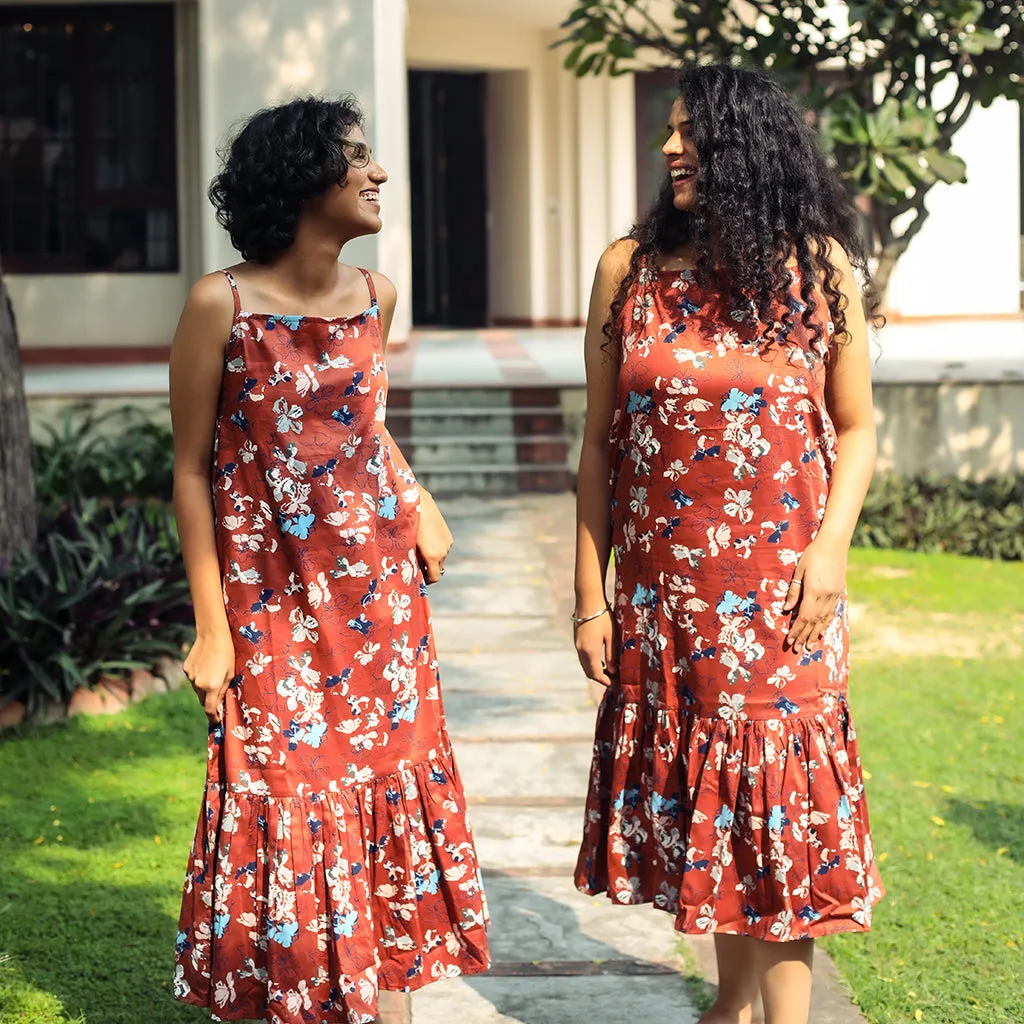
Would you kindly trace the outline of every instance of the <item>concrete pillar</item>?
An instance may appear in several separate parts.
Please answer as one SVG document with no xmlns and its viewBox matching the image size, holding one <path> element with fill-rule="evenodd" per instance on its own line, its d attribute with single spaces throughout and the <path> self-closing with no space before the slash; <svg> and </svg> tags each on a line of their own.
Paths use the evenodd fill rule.
<svg viewBox="0 0 1024 1024">
<path fill-rule="evenodd" d="M 579 306 L 582 316 L 586 315 L 595 268 L 602 252 L 609 243 L 626 232 L 636 217 L 636 122 L 634 101 L 635 87 L 632 74 L 613 78 L 606 76 L 581 78 L 577 84 L 577 135 L 579 258 Z"/>
<path fill-rule="evenodd" d="M 398 302 L 390 336 L 391 341 L 402 341 L 408 339 L 412 320 L 411 220 L 408 138 L 408 77 L 406 61 L 407 0 L 373 0 L 373 100 L 368 112 L 370 135 L 376 158 L 388 172 L 389 179 L 382 191 L 382 209 L 383 227 L 376 239 L 376 258 L 369 264 L 392 279 L 398 292 Z"/>
</svg>

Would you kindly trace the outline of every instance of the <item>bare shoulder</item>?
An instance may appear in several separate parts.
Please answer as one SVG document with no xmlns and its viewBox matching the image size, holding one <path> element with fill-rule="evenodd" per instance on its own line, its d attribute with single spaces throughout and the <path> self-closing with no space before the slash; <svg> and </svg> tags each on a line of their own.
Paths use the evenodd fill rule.
<svg viewBox="0 0 1024 1024">
<path fill-rule="evenodd" d="M 198 279 L 191 287 L 186 300 L 186 310 L 212 315 L 224 314 L 233 315 L 234 302 L 230 285 L 224 271 L 215 271 Z"/>
<path fill-rule="evenodd" d="M 845 278 L 853 275 L 853 267 L 848 254 L 840 242 L 831 236 L 825 239 L 824 250 L 822 254 L 832 265 L 841 276 Z M 814 250 L 818 252 L 817 246 L 813 246 Z"/>
<path fill-rule="evenodd" d="M 391 280 L 385 275 L 377 271 L 370 271 L 381 306 L 387 306 L 394 307 L 397 302 L 397 289 Z"/>
<path fill-rule="evenodd" d="M 600 275 L 621 280 L 628 272 L 631 260 L 639 244 L 635 239 L 621 238 L 614 241 L 604 250 L 598 265 L 598 271 Z"/>
</svg>

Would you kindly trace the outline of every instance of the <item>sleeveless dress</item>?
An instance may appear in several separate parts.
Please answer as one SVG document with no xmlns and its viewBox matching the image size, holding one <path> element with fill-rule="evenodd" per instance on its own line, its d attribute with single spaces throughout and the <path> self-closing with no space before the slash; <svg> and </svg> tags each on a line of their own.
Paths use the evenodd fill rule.
<svg viewBox="0 0 1024 1024">
<path fill-rule="evenodd" d="M 387 388 L 379 310 L 371 276 L 364 270 L 372 305 L 360 316 L 333 319 L 244 313 L 232 275 L 235 311 L 217 417 L 213 482 L 217 541 L 236 664 L 221 723 L 210 730 L 207 783 L 185 881 L 176 950 L 175 997 L 210 1009 L 214 1020 L 364 1024 L 376 1017 L 378 989 L 415 989 L 435 979 L 487 970 L 487 911 L 461 785 L 446 732 L 425 582 L 415 551 L 420 499 L 415 479 L 384 428 Z"/>
<path fill-rule="evenodd" d="M 626 904 L 649 902 L 675 916 L 675 928 L 687 933 L 720 932 L 786 941 L 870 927 L 872 905 L 884 894 L 873 860 L 863 779 L 847 697 L 848 633 L 845 595 L 822 643 L 806 654 L 782 647 L 793 615 L 782 610 L 796 563 L 822 520 L 836 454 L 836 434 L 825 406 L 825 357 L 833 327 L 819 312 L 821 343 L 801 324 L 798 281 L 790 292 L 791 325 L 777 309 L 778 343 L 763 345 L 763 326 L 699 285 L 693 272 L 642 269 L 618 322 L 621 353 L 616 411 L 611 429 L 612 536 L 616 573 L 613 607 L 619 633 L 619 675 L 601 702 L 576 882 L 580 890 Z M 828 310 L 820 294 L 815 309 Z"/>
</svg>

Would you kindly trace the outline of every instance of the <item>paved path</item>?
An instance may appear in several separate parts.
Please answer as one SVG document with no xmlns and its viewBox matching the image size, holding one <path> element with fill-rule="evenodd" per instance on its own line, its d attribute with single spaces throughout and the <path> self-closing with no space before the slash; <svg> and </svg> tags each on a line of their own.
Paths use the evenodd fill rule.
<svg viewBox="0 0 1024 1024">
<path fill-rule="evenodd" d="M 488 975 L 433 984 L 415 995 L 415 1024 L 623 1024 L 639 1020 L 651 1024 L 691 1024 L 698 1018 L 684 976 L 686 969 L 670 916 L 647 907 L 622 907 L 577 893 L 571 881 L 580 833 L 596 706 L 572 651 L 568 618 L 572 605 L 573 496 L 559 495 L 493 499 L 460 498 L 444 505 L 456 542 L 444 581 L 431 591 L 449 725 L 471 806 L 471 817 L 491 907 L 494 968 Z M 822 959 L 825 972 L 816 997 L 814 1024 L 861 1024 L 861 1018 L 826 971 L 832 965 Z M 710 952 L 707 943 L 693 942 L 687 960 L 707 966 Z"/>
</svg>

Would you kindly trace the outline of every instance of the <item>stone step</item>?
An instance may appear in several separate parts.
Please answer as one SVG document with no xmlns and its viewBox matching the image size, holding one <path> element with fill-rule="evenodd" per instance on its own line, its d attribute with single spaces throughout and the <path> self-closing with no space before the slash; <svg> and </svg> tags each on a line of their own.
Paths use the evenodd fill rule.
<svg viewBox="0 0 1024 1024">
<path fill-rule="evenodd" d="M 567 448 L 565 436 L 552 434 L 518 437 L 510 435 L 482 436 L 416 436 L 404 446 L 410 463 L 415 470 L 435 468 L 452 468 L 469 464 L 477 465 L 514 466 L 518 464 L 532 465 L 539 462 L 564 464 Z"/>
<path fill-rule="evenodd" d="M 571 488 L 571 476 L 564 462 L 551 464 L 481 465 L 468 464 L 443 468 L 414 469 L 421 484 L 434 495 L 451 497 L 470 494 L 505 495 L 528 492 L 535 493 L 561 493 Z"/>
<path fill-rule="evenodd" d="M 389 429 L 396 438 L 471 434 L 496 436 L 505 435 L 530 435 L 538 433 L 564 434 L 566 426 L 561 408 L 557 406 L 536 406 L 517 408 L 506 406 L 453 406 L 436 406 L 389 409 L 387 419 Z"/>
<path fill-rule="evenodd" d="M 559 389 L 444 389 L 393 391 L 389 397 L 388 428 L 425 487 L 438 494 L 511 494 L 526 491 L 559 492 L 572 484 L 569 468 L 572 425 L 564 414 Z"/>
</svg>

